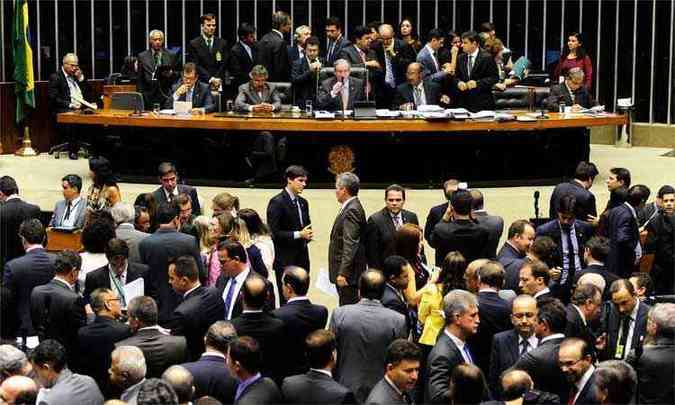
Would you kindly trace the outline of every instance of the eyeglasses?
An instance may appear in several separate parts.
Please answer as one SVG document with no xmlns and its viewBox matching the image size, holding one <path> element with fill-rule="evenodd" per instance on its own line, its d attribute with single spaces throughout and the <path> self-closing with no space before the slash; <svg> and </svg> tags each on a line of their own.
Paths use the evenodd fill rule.
<svg viewBox="0 0 675 405">
<path fill-rule="evenodd" d="M 572 367 L 582 360 L 584 359 L 578 359 L 573 361 L 559 362 L 559 367 L 561 368 L 565 367 L 566 368 L 570 368 Z"/>
<path fill-rule="evenodd" d="M 115 298 L 111 298 L 106 300 L 105 299 L 106 303 L 112 301 L 122 302 L 121 301 L 121 299 L 117 297 Z"/>
<path fill-rule="evenodd" d="M 515 313 L 511 315 L 516 319 L 531 318 L 535 317 L 535 313 L 531 313 L 528 312 L 524 313 Z"/>
</svg>

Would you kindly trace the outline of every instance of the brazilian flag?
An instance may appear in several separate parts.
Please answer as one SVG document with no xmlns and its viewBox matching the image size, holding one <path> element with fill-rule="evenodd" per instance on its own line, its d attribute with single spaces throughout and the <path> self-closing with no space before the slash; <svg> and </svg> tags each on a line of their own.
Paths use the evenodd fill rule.
<svg viewBox="0 0 675 405">
<path fill-rule="evenodd" d="M 13 77 L 15 81 L 16 107 L 16 120 L 17 124 L 24 120 L 30 111 L 35 108 L 34 81 L 33 54 L 30 42 L 30 37 L 28 27 L 28 17 L 29 17 L 27 0 L 15 0 L 14 5 L 14 14 L 12 38 L 14 69 Z"/>
</svg>

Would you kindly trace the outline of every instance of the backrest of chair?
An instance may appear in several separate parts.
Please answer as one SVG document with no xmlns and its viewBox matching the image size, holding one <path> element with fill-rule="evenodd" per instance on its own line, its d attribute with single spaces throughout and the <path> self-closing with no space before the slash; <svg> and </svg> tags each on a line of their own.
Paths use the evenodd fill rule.
<svg viewBox="0 0 675 405">
<path fill-rule="evenodd" d="M 358 78 L 365 81 L 367 73 L 367 68 L 358 66 L 356 67 L 351 67 L 350 72 L 350 76 Z M 334 67 L 321 67 L 319 75 L 321 82 L 335 75 L 335 71 Z"/>
<path fill-rule="evenodd" d="M 292 85 L 290 82 L 268 82 L 270 86 L 275 88 L 279 94 L 281 99 L 282 107 L 290 106 L 294 104 Z"/>
<path fill-rule="evenodd" d="M 111 109 L 126 110 L 133 110 L 144 111 L 144 103 L 143 98 L 141 93 L 135 92 L 121 92 L 117 93 L 113 93 L 111 96 Z"/>
</svg>

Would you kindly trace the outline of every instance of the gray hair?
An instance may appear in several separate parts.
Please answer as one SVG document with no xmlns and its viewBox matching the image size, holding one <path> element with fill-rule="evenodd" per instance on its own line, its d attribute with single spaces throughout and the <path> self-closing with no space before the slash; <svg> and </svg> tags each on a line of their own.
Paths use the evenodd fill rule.
<svg viewBox="0 0 675 405">
<path fill-rule="evenodd" d="M 28 360 L 25 354 L 21 350 L 11 345 L 5 344 L 0 346 L 0 382 L 7 376 L 16 375 L 21 375 L 21 371 L 27 364 Z"/>
<path fill-rule="evenodd" d="M 110 208 L 110 213 L 116 225 L 124 223 L 133 223 L 135 218 L 135 211 L 134 207 L 130 204 L 122 202 L 118 202 Z"/>
<path fill-rule="evenodd" d="M 268 70 L 262 65 L 255 65 L 250 72 L 249 75 L 250 78 L 257 77 L 262 77 L 260 76 L 268 77 L 269 75 Z"/>
<path fill-rule="evenodd" d="M 657 325 L 656 336 L 659 337 L 666 337 L 671 338 L 675 337 L 675 303 L 659 303 L 650 309 L 649 313 L 649 317 Z"/>
<path fill-rule="evenodd" d="M 338 59 L 333 63 L 334 68 L 336 68 L 340 65 L 345 65 L 348 67 L 346 68 L 351 68 L 351 65 L 349 61 L 345 59 Z"/>
<path fill-rule="evenodd" d="M 359 191 L 360 185 L 360 181 L 357 175 L 353 173 L 349 172 L 345 172 L 338 175 L 336 181 L 336 186 L 339 188 L 345 188 L 348 192 L 350 196 L 357 196 Z"/>
<path fill-rule="evenodd" d="M 133 382 L 137 383 L 145 378 L 147 369 L 146 362 L 143 352 L 137 346 L 119 346 L 111 353 L 111 358 L 118 358 L 118 367 L 120 371 L 128 373 Z"/>
<path fill-rule="evenodd" d="M 67 59 L 73 59 L 77 62 L 79 61 L 78 56 L 74 53 L 67 53 L 63 56 L 62 61 L 62 63 L 65 64 Z"/>
<path fill-rule="evenodd" d="M 303 30 L 309 30 L 311 33 L 311 28 L 307 25 L 300 25 L 295 29 L 294 38 L 297 40 L 301 34 Z"/>
<path fill-rule="evenodd" d="M 606 289 L 606 282 L 604 278 L 600 274 L 594 273 L 586 273 L 580 277 L 577 283 L 579 285 L 586 284 L 590 284 L 596 286 L 602 292 Z"/>
<path fill-rule="evenodd" d="M 388 31 L 393 34 L 394 32 L 392 25 L 388 24 L 382 24 L 378 27 L 378 31 L 381 36 L 382 34 L 385 30 Z"/>
<path fill-rule="evenodd" d="M 443 300 L 443 308 L 446 324 L 450 324 L 453 320 L 455 315 L 461 315 L 467 312 L 472 307 L 478 307 L 478 302 L 476 296 L 465 290 L 455 289 L 446 294 Z"/>
<path fill-rule="evenodd" d="M 127 312 L 130 318 L 134 318 L 144 325 L 144 327 L 157 325 L 158 316 L 158 308 L 154 299 L 148 296 L 140 296 L 132 299 L 128 304 Z"/>
<path fill-rule="evenodd" d="M 171 385 L 178 397 L 179 403 L 189 402 L 192 398 L 194 390 L 193 385 L 193 377 L 189 370 L 182 366 L 178 365 L 173 365 L 166 370 L 162 375 L 162 379 Z"/>
<path fill-rule="evenodd" d="M 91 294 L 90 298 L 90 302 L 92 310 L 97 314 L 101 311 L 105 309 L 106 298 L 108 294 L 113 295 L 112 290 L 105 288 L 99 288 L 94 290 Z"/>
<path fill-rule="evenodd" d="M 584 72 L 581 68 L 577 67 L 575 67 L 570 69 L 567 73 L 566 77 L 570 80 L 580 81 L 584 79 Z"/>
<path fill-rule="evenodd" d="M 156 29 L 153 29 L 148 35 L 148 41 L 156 34 L 157 34 L 161 35 L 162 39 L 163 42 L 165 38 L 165 37 L 164 33 L 160 30 Z"/>
</svg>

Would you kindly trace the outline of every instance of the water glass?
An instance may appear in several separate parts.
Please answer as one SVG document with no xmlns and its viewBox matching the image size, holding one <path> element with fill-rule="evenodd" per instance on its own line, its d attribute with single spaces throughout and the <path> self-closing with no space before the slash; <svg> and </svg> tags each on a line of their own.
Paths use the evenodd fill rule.
<svg viewBox="0 0 675 405">
<path fill-rule="evenodd" d="M 305 105 L 306 109 L 305 111 L 307 115 L 311 116 L 313 113 L 313 104 L 311 100 L 307 100 Z"/>
</svg>

